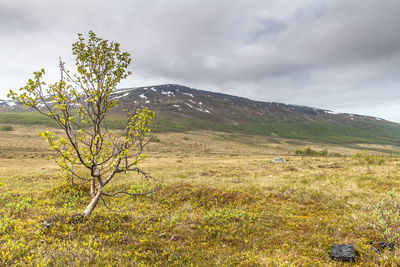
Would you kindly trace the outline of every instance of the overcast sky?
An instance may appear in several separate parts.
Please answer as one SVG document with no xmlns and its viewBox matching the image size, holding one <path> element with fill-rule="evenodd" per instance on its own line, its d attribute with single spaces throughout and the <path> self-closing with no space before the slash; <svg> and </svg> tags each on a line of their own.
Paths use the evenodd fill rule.
<svg viewBox="0 0 400 267">
<path fill-rule="evenodd" d="M 134 74 L 122 83 L 120 87 L 146 86 L 167 83 L 176 83 L 200 89 L 226 93 L 263 101 L 272 101 L 323 108 L 335 111 L 370 115 L 400 122 L 400 0 L 196 0 L 97 0 L 93 1 L 71 0 L 67 1 L 47 0 L 26 1 L 18 0 L 0 0 L 0 98 L 5 98 L 8 91 L 23 86 L 35 70 L 46 68 L 48 82 L 57 80 L 59 56 L 73 68 L 71 44 L 77 40 L 77 33 L 86 33 L 91 29 L 100 37 L 119 42 L 123 50 L 133 54 L 131 68 Z"/>
</svg>

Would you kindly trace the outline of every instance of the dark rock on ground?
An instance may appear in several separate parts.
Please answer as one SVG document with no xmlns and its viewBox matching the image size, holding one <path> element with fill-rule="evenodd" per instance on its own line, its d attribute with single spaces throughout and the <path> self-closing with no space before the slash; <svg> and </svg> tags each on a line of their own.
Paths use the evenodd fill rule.
<svg viewBox="0 0 400 267">
<path fill-rule="evenodd" d="M 395 249 L 396 244 L 392 242 L 380 241 L 382 242 L 370 242 L 370 244 L 376 252 L 382 252 L 386 249 L 391 250 L 389 251 L 394 251 Z"/>
<path fill-rule="evenodd" d="M 394 250 L 394 243 L 388 242 L 378 242 L 378 249 L 382 251 L 382 250 L 386 249 L 390 249 L 388 250 L 392 251 Z"/>
<path fill-rule="evenodd" d="M 333 244 L 331 248 L 331 258 L 334 260 L 349 262 L 355 262 L 355 253 L 354 246 L 350 244 Z"/>
</svg>

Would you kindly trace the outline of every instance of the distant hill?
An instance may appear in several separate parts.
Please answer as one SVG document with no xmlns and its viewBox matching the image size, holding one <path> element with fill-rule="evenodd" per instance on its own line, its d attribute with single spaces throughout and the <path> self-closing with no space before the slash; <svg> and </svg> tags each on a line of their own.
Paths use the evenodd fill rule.
<svg viewBox="0 0 400 267">
<path fill-rule="evenodd" d="M 290 120 L 299 122 L 322 121 L 348 122 L 361 121 L 379 121 L 383 119 L 378 118 L 353 114 L 336 114 L 332 111 L 305 106 L 291 105 L 273 102 L 267 102 L 255 101 L 240 97 L 224 94 L 195 89 L 178 85 L 168 84 L 166 85 L 121 89 L 117 91 L 114 98 L 119 100 L 123 107 L 146 106 L 154 110 L 159 110 L 162 114 L 195 119 L 204 119 L 227 123 L 239 124 L 243 123 Z"/>
<path fill-rule="evenodd" d="M 181 131 L 201 129 L 264 135 L 338 143 L 374 143 L 400 145 L 400 124 L 387 121 L 379 118 L 354 114 L 341 113 L 337 114 L 331 111 L 312 107 L 284 104 L 280 103 L 255 101 L 241 97 L 195 89 L 175 84 L 165 84 L 165 85 L 120 89 L 113 95 L 113 99 L 117 99 L 120 103 L 118 109 L 114 111 L 114 116 L 122 113 L 124 109 L 132 109 L 145 106 L 157 112 L 157 119 L 160 123 L 159 131 Z M 16 112 L 27 111 L 18 103 L 7 100 L 0 100 L 0 112 Z M 0 122 L 4 122 L 5 114 L 0 115 Z"/>
</svg>

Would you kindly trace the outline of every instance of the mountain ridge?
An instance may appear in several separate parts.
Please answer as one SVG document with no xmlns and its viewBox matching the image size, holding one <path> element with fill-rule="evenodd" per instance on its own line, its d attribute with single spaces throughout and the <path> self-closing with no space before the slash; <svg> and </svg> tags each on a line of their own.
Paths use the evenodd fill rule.
<svg viewBox="0 0 400 267">
<path fill-rule="evenodd" d="M 258 111 L 258 114 L 248 114 L 251 115 L 259 115 L 253 117 L 263 117 L 269 119 L 274 118 L 280 120 L 282 119 L 282 114 L 271 116 L 272 112 L 281 111 L 300 113 L 306 115 L 325 115 L 326 119 L 335 115 L 346 116 L 348 120 L 368 120 L 388 121 L 384 119 L 365 115 L 346 113 L 337 113 L 330 110 L 301 105 L 273 102 L 253 100 L 238 96 L 192 88 L 176 84 L 162 84 L 158 85 L 126 88 L 117 89 L 113 94 L 112 99 L 118 99 L 123 107 L 132 107 L 136 105 L 139 107 L 147 106 L 151 109 L 173 112 L 185 116 L 196 115 L 195 113 L 199 112 L 211 114 L 219 111 L 216 105 L 220 104 L 227 109 L 231 109 L 233 105 L 237 105 L 241 108 L 246 107 L 254 111 Z M 0 99 L 0 111 L 24 111 L 29 109 L 23 108 L 21 104 L 13 100 L 4 100 Z M 230 117 L 228 110 L 224 110 L 217 119 L 223 120 Z M 205 96 L 214 98 L 212 103 L 204 104 Z M 230 111 L 236 115 L 243 113 L 243 109 L 235 113 Z M 240 119 L 241 116 L 236 116 L 233 121 Z M 175 100 L 171 100 L 165 101 L 165 98 L 171 98 Z M 196 98 L 202 98 L 198 102 L 195 102 Z M 209 109 L 205 106 L 212 104 Z M 181 93 L 179 97 L 177 99 L 177 93 Z M 187 98 L 182 99 L 182 95 Z M 188 112 L 191 108 L 193 112 Z M 266 110 L 270 108 L 270 113 Z"/>
<path fill-rule="evenodd" d="M 350 144 L 362 143 L 387 144 L 400 146 L 400 124 L 371 116 L 345 113 L 336 113 L 329 110 L 311 107 L 273 102 L 256 101 L 241 97 L 225 94 L 196 89 L 176 84 L 164 84 L 152 86 L 117 89 L 110 98 L 119 100 L 119 106 L 110 113 L 108 122 L 115 128 L 124 127 L 122 114 L 126 108 L 132 110 L 142 107 L 146 107 L 157 112 L 155 122 L 160 124 L 159 131 L 175 131 L 208 130 L 240 133 L 254 135 L 277 136 L 288 138 L 335 143 L 346 143 Z M 23 124 L 44 122 L 38 117 L 33 118 L 32 112 L 30 120 L 23 118 L 28 110 L 19 103 L 7 100 L 0 100 L 0 118 L 0 123 L 15 123 L 19 121 Z"/>
<path fill-rule="evenodd" d="M 136 106 L 143 107 L 145 106 L 162 112 L 171 113 L 180 116 L 191 118 L 204 118 L 226 123 L 242 123 L 268 121 L 292 120 L 295 121 L 327 121 L 338 120 L 344 122 L 372 120 L 373 121 L 387 121 L 381 118 L 356 114 L 344 113 L 336 113 L 330 110 L 306 106 L 252 100 L 247 98 L 220 93 L 201 90 L 175 84 L 163 84 L 154 86 L 127 88 L 117 90 L 114 95 L 114 99 L 118 99 L 123 107 Z"/>
</svg>

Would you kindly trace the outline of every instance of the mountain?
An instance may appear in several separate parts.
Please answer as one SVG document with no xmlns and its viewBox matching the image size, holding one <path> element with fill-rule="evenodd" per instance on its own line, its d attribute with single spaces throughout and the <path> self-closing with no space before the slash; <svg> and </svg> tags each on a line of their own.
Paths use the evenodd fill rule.
<svg viewBox="0 0 400 267">
<path fill-rule="evenodd" d="M 136 106 L 141 107 L 147 106 L 150 109 L 158 111 L 164 115 L 194 119 L 205 119 L 223 123 L 242 124 L 247 124 L 253 122 L 266 122 L 287 120 L 300 122 L 323 121 L 343 122 L 366 121 L 380 121 L 383 119 L 372 117 L 346 113 L 337 114 L 329 110 L 320 109 L 311 107 L 285 104 L 273 102 L 266 102 L 256 101 L 240 97 L 224 94 L 195 89 L 179 85 L 169 84 L 156 86 L 121 89 L 114 94 L 113 98 L 118 99 L 123 108 Z"/>
<path fill-rule="evenodd" d="M 379 118 L 354 114 L 341 113 L 337 114 L 331 111 L 317 108 L 271 102 L 255 101 L 241 97 L 195 89 L 175 84 L 167 84 L 163 85 L 120 89 L 113 94 L 112 99 L 118 99 L 120 105 L 113 113 L 115 119 L 125 109 L 134 109 L 138 107 L 146 107 L 157 112 L 157 119 L 160 123 L 159 131 L 181 131 L 201 129 L 243 133 L 250 134 L 278 136 L 282 137 L 339 143 L 374 143 L 400 145 L 400 124 L 387 121 Z M 27 110 L 18 103 L 7 100 L 0 100 L 0 111 L 13 112 Z"/>
<path fill-rule="evenodd" d="M 0 111 L 17 111 L 22 110 L 22 105 L 19 103 L 13 100 L 1 100 L 0 98 Z"/>
</svg>

